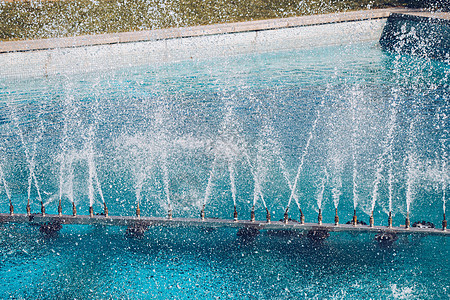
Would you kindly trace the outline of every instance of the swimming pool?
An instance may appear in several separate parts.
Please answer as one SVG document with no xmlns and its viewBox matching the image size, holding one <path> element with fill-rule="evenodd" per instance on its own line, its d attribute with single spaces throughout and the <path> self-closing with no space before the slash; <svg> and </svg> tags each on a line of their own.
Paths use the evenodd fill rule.
<svg viewBox="0 0 450 300">
<path fill-rule="evenodd" d="M 319 206 L 326 221 L 331 222 L 337 206 L 342 222 L 350 221 L 355 207 L 359 218 L 367 221 L 373 209 L 376 224 L 386 224 L 389 210 L 394 213 L 394 223 L 402 224 L 409 209 L 412 221 L 427 220 L 439 226 L 442 216 L 443 199 L 448 192 L 449 63 L 383 52 L 376 39 L 336 45 L 311 46 L 288 50 L 267 51 L 111 68 L 101 72 L 80 72 L 4 78 L 0 82 L 0 127 L 4 142 L 1 147 L 2 168 L 16 211 L 24 213 L 28 197 L 33 212 L 39 212 L 41 197 L 49 213 L 56 213 L 59 197 L 65 212 L 70 213 L 74 200 L 80 214 L 87 214 L 89 205 L 101 213 L 103 198 L 113 215 L 134 215 L 138 200 L 143 215 L 164 216 L 172 208 L 174 216 L 197 217 L 203 204 L 209 217 L 232 218 L 234 204 L 241 219 L 248 218 L 253 205 L 258 219 L 264 219 L 266 205 L 275 219 L 281 219 L 290 201 L 291 218 L 298 218 L 296 204 L 297 198 L 307 220 L 316 220 Z M 204 230 L 189 228 L 151 228 L 142 239 L 126 239 L 123 228 L 65 226 L 56 238 L 43 237 L 36 228 L 4 223 L 1 228 L 1 273 L 5 283 L 0 290 L 1 298 L 206 298 L 448 298 L 450 286 L 449 271 L 449 245 L 446 237 L 405 237 L 389 248 L 380 248 L 369 234 L 334 234 L 321 245 L 313 244 L 301 236 L 273 236 L 264 231 L 252 242 L 240 240 L 233 229 Z M 0 211 L 7 213 L 9 202 L 2 188 Z M 297 192 L 290 190 L 298 172 Z"/>
</svg>

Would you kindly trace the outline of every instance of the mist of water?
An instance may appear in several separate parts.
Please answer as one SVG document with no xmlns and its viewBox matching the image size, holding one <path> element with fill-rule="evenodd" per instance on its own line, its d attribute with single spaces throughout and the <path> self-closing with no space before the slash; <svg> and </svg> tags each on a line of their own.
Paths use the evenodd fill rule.
<svg viewBox="0 0 450 300">
<path fill-rule="evenodd" d="M 351 99 L 352 131 L 351 141 L 352 161 L 352 181 L 353 207 L 355 211 L 359 202 L 358 187 L 357 181 L 358 175 L 358 161 L 357 163 L 358 139 L 359 120 L 357 117 L 357 102 L 360 98 L 360 94 L 353 91 L 353 95 Z"/>
<path fill-rule="evenodd" d="M 409 143 L 407 152 L 407 156 L 406 185 L 406 212 L 409 213 L 411 204 L 413 202 L 414 192 L 414 185 L 416 180 L 417 172 L 416 166 L 417 160 L 414 147 L 415 147 L 414 143 L 415 141 L 414 130 L 415 124 L 417 121 L 417 117 L 414 117 L 410 124 L 408 133 L 409 139 Z"/>
<path fill-rule="evenodd" d="M 262 175 L 261 165 L 262 161 L 260 152 L 257 155 L 257 164 L 260 169 L 255 171 L 255 170 L 249 156 L 247 152 L 245 151 L 244 153 L 245 157 L 250 169 L 250 171 L 254 179 L 253 203 L 253 206 L 255 206 L 257 202 L 258 198 L 260 198 L 264 208 L 268 208 L 267 207 L 262 191 L 261 184 L 260 179 L 261 181 L 261 173 Z"/>
<path fill-rule="evenodd" d="M 315 119 L 314 120 L 308 136 L 306 144 L 300 158 L 300 161 L 292 187 L 287 207 L 290 207 L 293 196 L 297 188 L 298 181 L 300 177 L 302 171 L 306 156 L 307 156 L 310 145 L 315 133 L 316 128 L 321 116 L 321 111 L 323 108 L 325 102 L 325 98 L 322 98 L 321 102 L 317 110 L 317 114 Z"/>
<path fill-rule="evenodd" d="M 208 181 L 205 192 L 204 197 L 203 205 L 206 206 L 206 204 L 207 204 L 212 192 L 214 175 L 215 175 L 215 170 L 217 162 L 217 157 L 215 156 L 210 170 L 209 175 Z"/>
<path fill-rule="evenodd" d="M 164 148 L 161 154 L 161 167 L 163 175 L 163 180 L 164 190 L 168 207 L 168 210 L 172 210 L 172 206 L 170 194 L 170 184 L 169 173 L 167 164 L 168 162 L 167 153 Z"/>
<path fill-rule="evenodd" d="M 230 159 L 228 162 L 228 167 L 230 180 L 231 192 L 233 201 L 233 205 L 236 206 L 237 204 L 236 200 L 237 194 L 235 174 L 235 163 L 233 159 Z"/>
<path fill-rule="evenodd" d="M 95 161 L 94 156 L 95 156 L 93 144 L 94 140 L 94 130 L 92 126 L 91 126 L 89 131 L 87 155 L 88 173 L 88 194 L 90 206 L 93 206 L 95 201 L 95 196 L 94 183 L 97 188 L 97 192 L 100 197 L 102 205 L 105 201 L 102 189 L 98 178 Z"/>
<path fill-rule="evenodd" d="M 329 179 L 329 175 L 326 167 L 324 167 L 323 174 L 323 176 L 320 181 L 319 188 L 316 194 L 316 199 L 318 208 L 321 209 L 323 204 L 325 188 L 326 184 L 327 183 Z"/>
<path fill-rule="evenodd" d="M 378 156 L 378 160 L 375 173 L 375 178 L 373 182 L 372 196 L 371 205 L 371 211 L 374 211 L 375 206 L 378 200 L 379 192 L 379 187 L 382 181 L 383 177 L 382 173 L 385 168 L 386 159 L 389 165 L 388 172 L 388 178 L 389 200 L 389 211 L 393 212 L 392 211 L 393 184 L 393 152 L 394 134 L 396 119 L 396 109 L 394 103 L 391 108 L 390 119 L 388 125 L 388 132 L 383 141 L 382 146 L 382 153 Z"/>
<path fill-rule="evenodd" d="M 9 189 L 6 180 L 3 170 L 3 167 L 0 163 L 0 182 L 3 183 L 4 190 L 6 194 L 9 201 L 11 201 L 11 194 Z"/>
</svg>

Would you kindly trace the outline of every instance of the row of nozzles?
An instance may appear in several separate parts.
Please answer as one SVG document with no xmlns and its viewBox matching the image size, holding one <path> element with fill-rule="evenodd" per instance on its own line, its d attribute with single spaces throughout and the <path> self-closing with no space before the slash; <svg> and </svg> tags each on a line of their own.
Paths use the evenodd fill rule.
<svg viewBox="0 0 450 300">
<path fill-rule="evenodd" d="M 288 215 L 289 207 L 287 207 L 284 213 L 283 223 L 287 224 L 291 220 Z M 356 210 L 354 210 L 354 214 L 350 223 L 354 226 L 359 225 L 358 220 L 356 213 Z M 409 216 L 409 211 L 407 214 L 405 221 L 405 228 L 408 229 L 411 227 L 411 224 Z M 336 207 L 335 212 L 334 222 L 335 226 L 339 226 L 339 220 L 338 211 Z M 445 212 L 443 215 L 442 227 L 443 231 L 447 229 L 447 222 Z M 321 209 L 319 209 L 318 216 L 318 225 L 322 225 L 323 218 Z M 389 212 L 388 221 L 388 227 L 391 228 L 393 227 L 393 221 L 391 212 Z M 255 208 L 253 205 L 251 212 L 250 222 L 255 222 Z M 266 219 L 267 223 L 271 223 L 271 215 L 267 207 L 266 209 Z M 300 224 L 305 224 L 305 217 L 301 209 L 299 209 L 300 213 Z M 201 219 L 205 221 L 205 205 L 203 205 L 200 215 Z M 374 227 L 374 219 L 372 211 L 369 221 L 369 227 Z M 234 208 L 234 221 L 236 222 L 238 219 L 238 215 L 237 210 L 235 205 Z M 170 217 L 171 219 L 171 211 L 169 211 Z"/>
<path fill-rule="evenodd" d="M 288 215 L 289 207 L 287 207 L 284 214 L 283 222 L 287 224 L 291 220 Z M 354 227 L 358 225 L 358 221 L 356 213 L 356 209 L 354 212 L 351 223 Z M 408 229 L 412 226 L 411 225 L 409 216 L 409 212 L 407 212 L 405 223 L 405 228 Z M 443 215 L 442 227 L 443 231 L 447 229 L 447 222 L 445 212 Z M 336 207 L 334 222 L 335 226 L 339 226 L 339 220 L 338 211 Z M 322 225 L 323 218 L 321 209 L 319 209 L 318 216 L 318 225 Z M 391 228 L 393 227 L 392 214 L 393 213 L 389 212 L 388 221 L 388 227 Z M 271 216 L 270 211 L 266 207 L 266 219 L 267 223 L 271 223 Z M 250 222 L 255 222 L 255 208 L 253 205 L 251 212 Z M 300 208 L 300 224 L 305 224 L 305 216 Z M 31 215 L 30 201 L 28 199 L 27 203 L 26 210 L 28 216 Z M 205 205 L 203 205 L 202 209 L 200 214 L 201 220 L 205 220 Z M 372 211 L 369 221 L 369 227 L 374 227 L 374 219 Z M 101 214 L 108 218 L 108 209 L 106 204 L 104 201 L 104 212 Z M 62 217 L 62 211 L 61 200 L 59 200 L 58 209 L 58 215 Z M 73 216 L 77 216 L 77 211 L 75 203 L 72 203 L 72 210 Z M 139 217 L 141 216 L 140 206 L 138 201 L 136 211 L 136 216 Z M 234 206 L 234 221 L 236 222 L 238 219 L 238 215 L 236 206 Z M 41 201 L 41 213 L 44 217 L 46 213 L 44 204 Z M 90 218 L 94 216 L 93 206 L 89 206 L 89 212 Z M 10 215 L 14 215 L 14 208 L 10 200 Z M 168 219 L 172 219 L 172 211 L 173 210 L 169 209 L 168 214 Z"/>
<path fill-rule="evenodd" d="M 31 215 L 31 211 L 30 200 L 28 199 L 26 207 L 26 213 L 29 217 Z M 73 216 L 77 216 L 77 209 L 75 204 L 73 201 L 72 206 L 72 214 Z M 105 202 L 103 203 L 104 207 L 104 212 L 101 214 L 107 217 L 109 215 L 107 206 Z M 41 212 L 42 216 L 46 216 L 46 209 L 42 201 L 41 202 Z M 59 200 L 58 209 L 58 215 L 62 217 L 62 209 L 61 200 Z M 89 206 L 89 213 L 90 217 L 94 217 L 94 213 L 93 206 Z M 14 207 L 10 200 L 10 215 L 14 215 Z"/>
</svg>

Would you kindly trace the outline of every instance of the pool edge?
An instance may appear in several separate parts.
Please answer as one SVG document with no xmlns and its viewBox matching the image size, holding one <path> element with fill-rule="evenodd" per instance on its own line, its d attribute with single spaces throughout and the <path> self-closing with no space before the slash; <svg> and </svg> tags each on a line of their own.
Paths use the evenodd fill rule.
<svg viewBox="0 0 450 300">
<path fill-rule="evenodd" d="M 160 29 L 144 31 L 114 33 L 93 35 L 85 35 L 73 37 L 55 38 L 14 41 L 0 41 L 0 53 L 32 51 L 53 49 L 60 48 L 70 48 L 114 44 L 153 41 L 172 39 L 238 33 L 281 29 L 286 28 L 310 26 L 337 23 L 358 21 L 388 18 L 391 14 L 396 13 L 404 14 L 427 13 L 420 10 L 400 8 L 389 8 L 387 9 L 363 10 L 337 13 L 273 19 L 243 22 L 218 24 L 176 28 Z"/>
</svg>

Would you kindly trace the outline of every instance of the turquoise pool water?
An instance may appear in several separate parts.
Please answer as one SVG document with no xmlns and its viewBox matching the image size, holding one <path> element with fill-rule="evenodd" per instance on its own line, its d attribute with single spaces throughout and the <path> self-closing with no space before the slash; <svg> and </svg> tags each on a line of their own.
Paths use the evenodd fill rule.
<svg viewBox="0 0 450 300">
<path fill-rule="evenodd" d="M 359 218 L 367 222 L 373 208 L 376 225 L 386 225 L 389 209 L 394 213 L 394 225 L 402 225 L 409 206 L 412 221 L 427 220 L 439 227 L 449 184 L 448 154 L 449 148 L 449 63 L 384 53 L 375 41 L 357 44 L 179 62 L 104 72 L 50 77 L 0 80 L 0 162 L 15 211 L 23 214 L 29 197 L 32 212 L 39 213 L 41 198 L 49 213 L 56 213 L 60 196 L 64 212 L 70 215 L 73 199 L 80 214 L 87 214 L 90 203 L 99 214 L 104 198 L 112 215 L 134 215 L 138 198 L 143 215 L 165 216 L 170 207 L 176 217 L 197 217 L 204 203 L 208 217 L 232 218 L 235 201 L 240 218 L 250 218 L 251 207 L 255 205 L 257 219 L 265 219 L 264 201 L 275 219 L 281 219 L 291 196 L 288 180 L 292 185 L 303 157 L 295 194 L 308 222 L 316 220 L 320 204 L 327 224 L 333 222 L 335 205 L 339 210 L 341 222 L 350 220 L 355 206 Z M 279 237 L 263 232 L 252 242 L 239 240 L 234 229 L 210 231 L 185 228 L 151 228 L 142 239 L 125 238 L 125 228 L 109 228 L 65 226 L 56 238 L 40 235 L 38 228 L 3 223 L 0 244 L 2 285 L 0 292 L 2 298 L 120 299 L 155 298 L 289 298 L 448 299 L 450 294 L 449 242 L 447 237 L 401 237 L 393 247 L 383 248 L 375 243 L 371 234 L 352 235 L 335 233 L 321 245 L 312 244 L 302 236 Z M 8 213 L 9 201 L 3 185 L 0 189 L 0 211 Z M 292 199 L 290 213 L 293 218 L 298 218 L 296 202 Z"/>
</svg>

